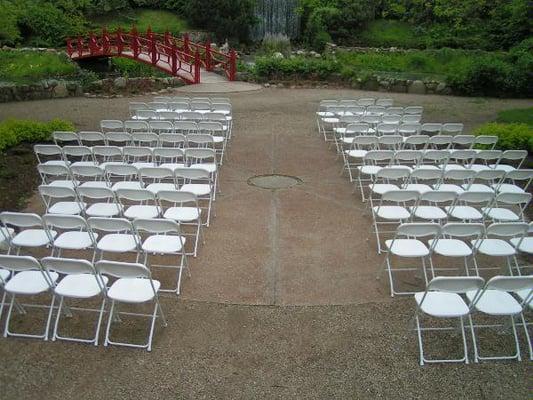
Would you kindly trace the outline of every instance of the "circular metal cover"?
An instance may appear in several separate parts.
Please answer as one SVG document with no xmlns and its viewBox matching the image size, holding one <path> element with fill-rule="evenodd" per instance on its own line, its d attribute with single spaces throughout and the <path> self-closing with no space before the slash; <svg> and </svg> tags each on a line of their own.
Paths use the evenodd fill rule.
<svg viewBox="0 0 533 400">
<path fill-rule="evenodd" d="M 254 186 L 265 189 L 269 189 L 272 190 L 289 188 L 302 183 L 302 180 L 297 177 L 278 174 L 269 174 L 263 175 L 254 176 L 248 179 L 248 184 Z"/>
</svg>

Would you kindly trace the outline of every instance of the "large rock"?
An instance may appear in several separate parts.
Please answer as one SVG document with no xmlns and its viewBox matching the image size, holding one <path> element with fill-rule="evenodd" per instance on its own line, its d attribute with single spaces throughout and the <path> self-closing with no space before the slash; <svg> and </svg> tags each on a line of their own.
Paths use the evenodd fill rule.
<svg viewBox="0 0 533 400">
<path fill-rule="evenodd" d="M 426 94 L 426 87 L 423 81 L 419 80 L 415 80 L 409 85 L 408 89 L 408 93 L 415 94 Z"/>
<path fill-rule="evenodd" d="M 64 82 L 60 82 L 54 87 L 53 92 L 53 97 L 58 98 L 68 97 L 69 94 L 66 83 Z"/>
<path fill-rule="evenodd" d="M 127 79 L 123 77 L 117 77 L 113 82 L 114 87 L 120 89 L 124 89 L 127 85 Z"/>
</svg>

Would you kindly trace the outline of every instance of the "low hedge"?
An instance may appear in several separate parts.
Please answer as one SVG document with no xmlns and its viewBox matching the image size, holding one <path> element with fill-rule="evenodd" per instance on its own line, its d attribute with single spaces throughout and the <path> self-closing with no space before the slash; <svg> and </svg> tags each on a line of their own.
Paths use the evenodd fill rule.
<svg viewBox="0 0 533 400">
<path fill-rule="evenodd" d="M 528 150 L 531 153 L 533 153 L 533 127 L 520 123 L 498 123 L 494 122 L 492 123 L 488 123 L 481 126 L 474 131 L 474 135 L 489 135 L 498 136 L 499 139 L 496 147 L 503 150 L 518 149 Z"/>
<path fill-rule="evenodd" d="M 56 119 L 46 122 L 40 122 L 28 120 L 24 120 L 8 119 L 0 123 L 0 151 L 3 151 L 8 148 L 23 142 L 38 142 L 47 141 L 51 139 L 52 132 L 57 131 L 70 131 L 75 129 L 74 125 L 68 121 Z"/>
</svg>

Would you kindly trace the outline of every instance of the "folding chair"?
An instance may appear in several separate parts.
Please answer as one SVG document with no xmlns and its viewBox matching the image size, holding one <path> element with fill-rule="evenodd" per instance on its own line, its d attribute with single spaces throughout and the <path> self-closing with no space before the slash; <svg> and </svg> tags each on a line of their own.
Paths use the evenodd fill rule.
<svg viewBox="0 0 533 400">
<path fill-rule="evenodd" d="M 152 102 L 147 103 L 148 107 L 150 110 L 159 111 L 166 111 L 168 110 L 167 105 L 167 103 L 165 102 L 152 101 Z"/>
<path fill-rule="evenodd" d="M 520 169 L 518 170 L 514 170 L 507 172 L 503 179 L 498 183 L 491 186 L 497 193 L 523 193 L 528 192 L 531 183 L 533 179 L 533 169 Z"/>
<path fill-rule="evenodd" d="M 475 254 L 476 249 L 469 246 L 466 241 L 469 238 L 473 240 L 477 240 L 481 238 L 484 233 L 484 225 L 481 223 L 462 223 L 452 222 L 442 226 L 438 237 L 428 241 L 431 253 L 430 260 L 430 266 L 433 277 L 436 276 L 435 271 L 440 269 L 447 270 L 450 268 L 435 268 L 433 260 L 433 253 L 448 258 L 463 258 L 464 273 L 470 276 L 470 270 L 469 261 L 476 268 L 476 263 Z"/>
<path fill-rule="evenodd" d="M 17 256 L 20 252 L 21 248 L 29 248 L 48 247 L 52 244 L 54 239 L 57 235 L 56 231 L 47 229 L 42 219 L 39 215 L 31 213 L 7 212 L 2 212 L 0 215 L 0 220 L 4 226 L 11 226 L 17 228 L 17 233 L 13 233 L 8 242 L 9 246 L 7 254 L 10 254 L 14 248 Z"/>
<path fill-rule="evenodd" d="M 100 168 L 106 169 L 105 168 L 106 165 L 115 164 L 123 164 L 124 160 L 122 150 L 122 148 L 117 146 L 110 146 L 106 145 L 104 146 L 95 146 L 92 148 L 93 154 Z"/>
<path fill-rule="evenodd" d="M 442 133 L 448 135 L 461 135 L 464 129 L 464 124 L 460 123 L 444 123 L 442 126 Z"/>
<path fill-rule="evenodd" d="M 7 270 L 11 271 L 11 277 L 4 286 L 4 291 L 11 296 L 3 336 L 6 337 L 11 336 L 18 337 L 43 339 L 47 342 L 49 335 L 49 329 L 55 301 L 55 295 L 53 295 L 49 305 L 26 304 L 20 304 L 16 303 L 16 296 L 35 296 L 50 292 L 59 275 L 55 272 L 48 273 L 43 270 L 38 260 L 33 257 L 25 256 L 0 255 L 0 265 Z M 22 314 L 26 314 L 25 308 L 43 308 L 48 310 L 43 333 L 39 334 L 18 333 L 10 330 L 10 323 L 13 312 L 13 307 L 17 304 Z"/>
<path fill-rule="evenodd" d="M 152 279 L 149 269 L 145 266 L 140 264 L 106 261 L 100 261 L 95 264 L 96 269 L 101 278 L 105 275 L 118 279 L 106 290 L 106 295 L 111 301 L 111 307 L 109 313 L 105 337 L 104 346 L 113 345 L 124 346 L 138 348 L 145 348 L 149 351 L 151 351 L 156 318 L 161 318 L 164 327 L 168 326 L 159 302 L 158 294 L 160 286 L 160 282 Z M 151 320 L 147 343 L 141 345 L 122 342 L 111 341 L 111 325 L 116 320 L 120 321 L 120 315 L 128 315 L 150 317 Z M 154 302 L 154 310 L 151 315 L 135 313 L 119 312 L 118 307 L 119 303 L 140 304 L 149 302 Z"/>
<path fill-rule="evenodd" d="M 476 252 L 490 257 L 504 257 L 506 261 L 506 267 L 512 276 L 514 267 L 520 275 L 520 270 L 516 256 L 517 252 L 516 248 L 509 243 L 511 238 L 519 239 L 525 236 L 528 230 L 528 224 L 524 223 L 493 223 L 486 228 L 484 237 L 471 241 L 472 245 Z M 475 262 L 476 274 L 479 274 L 480 267 Z M 500 267 L 485 267 L 482 269 L 500 269 Z"/>
<path fill-rule="evenodd" d="M 106 133 L 112 131 L 124 131 L 124 123 L 120 120 L 101 120 L 100 124 L 100 128 L 102 133 Z"/>
<path fill-rule="evenodd" d="M 60 257 L 63 250 L 75 250 L 73 251 L 89 250 L 93 251 L 96 247 L 96 242 L 98 235 L 92 231 L 84 218 L 80 216 L 66 215 L 60 215 L 46 214 L 42 217 L 46 227 L 50 231 L 57 231 L 58 233 L 52 244 L 52 256 Z"/>
<path fill-rule="evenodd" d="M 522 289 L 515 292 L 515 293 L 520 300 L 524 311 L 533 311 L 533 293 L 528 289 Z M 533 324 L 532 322 L 527 322 L 522 312 L 522 325 L 524 329 L 525 334 L 527 343 L 529 350 L 530 358 L 533 362 L 533 347 L 530 334 L 529 335 L 528 326 Z"/>
<path fill-rule="evenodd" d="M 386 114 L 382 115 L 382 123 L 387 124 L 393 124 L 397 126 L 396 128 L 396 132 L 397 132 L 400 126 L 401 120 L 401 115 L 395 114 L 390 114 L 384 113 Z"/>
<path fill-rule="evenodd" d="M 91 148 L 87 146 L 64 146 L 63 151 L 65 159 L 70 167 L 75 166 L 94 165 L 98 165 L 95 159 Z"/>
<path fill-rule="evenodd" d="M 93 166 L 75 166 L 71 167 L 71 172 L 73 177 L 78 183 L 78 187 L 104 187 L 109 188 L 110 186 L 106 179 L 105 173 L 104 169 L 99 166 Z"/>
<path fill-rule="evenodd" d="M 185 112 L 179 113 L 179 118 L 181 121 L 185 121 L 198 122 L 204 119 L 204 115 L 202 113 L 191 111 L 187 111 Z M 176 127 L 176 122 L 178 122 L 177 120 L 175 123 L 175 129 Z"/>
<path fill-rule="evenodd" d="M 93 260 L 102 260 L 105 253 L 113 253 L 118 254 L 133 253 L 135 256 L 135 262 L 138 262 L 140 254 L 139 255 L 140 243 L 139 238 L 134 229 L 131 221 L 124 218 L 113 218 L 91 217 L 86 221 L 94 233 L 102 232 L 103 234 L 97 241 Z"/>
<path fill-rule="evenodd" d="M 211 173 L 203 169 L 193 168 L 176 168 L 174 171 L 174 175 L 177 183 L 182 182 L 179 191 L 190 192 L 196 195 L 200 204 L 207 202 L 207 205 L 201 205 L 201 209 L 207 209 L 207 214 L 206 219 L 203 223 L 204 225 L 209 226 L 211 217 L 212 206 L 214 194 L 214 184 Z"/>
<path fill-rule="evenodd" d="M 159 167 L 147 167 L 139 169 L 139 177 L 141 181 L 143 186 L 148 190 L 155 194 L 159 191 L 164 190 L 177 190 L 176 182 L 174 176 L 173 170 L 170 168 L 166 168 L 161 166 Z"/>
<path fill-rule="evenodd" d="M 412 122 L 407 122 L 404 120 L 408 117 L 411 117 L 411 119 L 419 119 L 418 116 L 403 116 L 401 119 L 400 124 L 398 129 L 398 133 L 405 137 L 407 137 L 415 135 L 421 135 L 421 125 L 418 121 Z M 429 138 L 427 134 L 422 136 L 426 136 Z M 415 117 L 417 118 L 412 118 Z"/>
<path fill-rule="evenodd" d="M 133 220 L 137 218 L 156 218 L 160 216 L 161 211 L 156 201 L 155 193 L 147 189 L 118 189 L 116 192 L 117 199 L 121 205 L 124 217 Z"/>
<path fill-rule="evenodd" d="M 203 113 L 211 111 L 211 104 L 210 102 L 200 101 L 196 101 L 196 100 L 190 102 L 191 111 L 196 112 Z"/>
<path fill-rule="evenodd" d="M 387 249 L 385 264 L 389 279 L 391 297 L 398 295 L 412 294 L 415 292 L 401 292 L 396 290 L 394 286 L 394 273 L 417 270 L 415 267 L 392 268 L 391 256 L 395 256 L 399 258 L 418 259 L 421 261 L 421 266 L 426 286 L 428 281 L 427 276 L 426 263 L 426 259 L 430 257 L 430 251 L 426 245 L 419 239 L 429 237 L 435 238 L 439 234 L 440 228 L 439 224 L 429 223 L 403 223 L 399 225 L 393 238 L 385 241 L 385 245 Z"/>
<path fill-rule="evenodd" d="M 493 169 L 489 166 L 491 163 L 497 162 L 500 158 L 503 152 L 499 150 L 481 150 L 476 152 L 477 154 L 474 160 L 474 163 L 469 166 L 469 168 L 478 172 L 484 170 L 489 170 Z"/>
<path fill-rule="evenodd" d="M 183 112 L 191 111 L 190 105 L 188 101 L 172 101 L 167 104 L 168 108 L 172 111 L 180 113 Z"/>
<path fill-rule="evenodd" d="M 429 222 L 433 222 L 441 224 L 447 219 L 448 215 L 442 208 L 444 204 L 452 204 L 455 200 L 457 196 L 456 192 L 435 191 L 430 190 L 426 191 L 425 190 L 421 192 L 417 203 L 412 210 L 411 209 L 413 218 L 418 218 Z M 408 185 L 405 190 L 412 190 Z"/>
<path fill-rule="evenodd" d="M 38 164 L 49 165 L 58 165 L 67 166 L 68 162 L 64 160 L 64 155 L 61 147 L 57 145 L 46 145 L 38 144 L 33 147 L 37 160 Z"/>
<path fill-rule="evenodd" d="M 389 107 L 393 105 L 394 101 L 393 99 L 389 98 L 380 98 L 376 100 L 375 104 L 376 106 Z"/>
<path fill-rule="evenodd" d="M 161 147 L 166 147 L 181 148 L 185 147 L 186 140 L 186 136 L 184 134 L 178 133 L 160 133 L 159 136 L 159 142 Z"/>
<path fill-rule="evenodd" d="M 442 133 L 448 135 L 453 135 L 452 146 L 451 144 L 452 149 L 471 149 L 475 141 L 475 135 L 464 135 L 460 134 L 463 128 L 458 128 L 459 132 L 455 131 L 450 128 L 449 124 L 444 124 L 442 128 Z M 445 125 L 448 125 L 446 131 L 445 129 Z"/>
<path fill-rule="evenodd" d="M 500 170 L 493 170 L 489 169 L 487 170 L 479 170 L 476 174 L 474 178 L 468 184 L 464 184 L 463 187 L 466 191 L 485 192 L 494 193 L 493 186 L 497 185 L 501 182 L 505 175 L 505 172 Z"/>
<path fill-rule="evenodd" d="M 418 164 L 417 168 L 420 169 L 444 170 L 445 170 L 450 158 L 450 151 L 446 150 L 422 150 L 423 152 L 422 156 Z"/>
<path fill-rule="evenodd" d="M 153 102 L 166 103 L 172 101 L 172 98 L 168 96 L 156 96 L 153 98 Z"/>
<path fill-rule="evenodd" d="M 433 135 L 435 136 L 430 136 L 428 142 L 427 147 L 428 149 L 441 150 L 447 150 L 451 148 L 451 145 L 453 141 L 453 136 L 447 135 Z"/>
<path fill-rule="evenodd" d="M 406 114 L 404 109 L 404 115 L 402 115 L 402 117 L 401 122 L 407 124 L 420 124 L 420 123 L 422 119 L 422 115 L 420 114 Z"/>
<path fill-rule="evenodd" d="M 367 107 L 375 104 L 376 100 L 375 98 L 361 98 L 357 100 L 357 104 L 360 106 L 364 106 Z"/>
<path fill-rule="evenodd" d="M 192 120 L 182 120 L 178 121 L 174 121 L 174 129 L 176 133 L 181 134 L 186 136 L 190 134 L 198 133 L 198 125 L 196 121 Z"/>
<path fill-rule="evenodd" d="M 153 159 L 154 158 L 152 149 L 149 147 L 126 146 L 122 148 L 125 163 L 130 164 L 138 169 L 146 167 L 154 167 L 155 165 Z"/>
<path fill-rule="evenodd" d="M 66 143 L 77 145 L 81 145 L 80 140 L 78 136 L 75 132 L 67 131 L 54 131 L 53 133 L 52 131 L 52 136 L 53 140 L 56 145 L 61 146 L 65 144 Z"/>
<path fill-rule="evenodd" d="M 496 222 L 521 222 L 527 220 L 524 214 L 525 210 L 531 201 L 532 195 L 529 193 L 499 193 L 494 198 L 493 202 L 482 209 L 483 215 L 486 219 Z"/>
<path fill-rule="evenodd" d="M 490 167 L 498 170 L 502 170 L 506 172 L 517 169 L 520 169 L 524 161 L 527 157 L 528 153 L 526 150 L 508 150 L 503 152 L 499 160 L 495 164 L 491 164 Z"/>
<path fill-rule="evenodd" d="M 397 190 L 391 190 L 382 194 L 378 205 L 371 208 L 373 222 L 377 243 L 378 253 L 381 254 L 381 246 L 379 225 L 399 225 L 408 221 L 409 221 L 412 215 L 409 205 L 414 206 L 419 197 L 419 193 L 415 191 Z M 391 233 L 396 231 L 386 231 L 381 233 Z"/>
<path fill-rule="evenodd" d="M 474 148 L 481 147 L 479 146 L 485 147 L 490 150 L 494 149 L 498 141 L 498 136 L 482 135 L 478 135 L 480 136 L 476 136 L 474 143 Z M 478 151 L 480 150 L 475 150 Z"/>
<path fill-rule="evenodd" d="M 378 171 L 374 177 L 373 182 L 369 185 L 370 193 L 369 198 L 371 207 L 374 207 L 374 201 L 379 199 L 385 192 L 402 189 L 409 177 L 410 173 L 409 168 L 399 167 L 384 167 Z"/>
<path fill-rule="evenodd" d="M 105 143 L 105 137 L 103 133 L 102 132 L 94 131 L 79 131 L 78 134 L 79 140 L 81 145 L 88 146 L 92 147 L 98 144 L 100 145 L 104 145 Z"/>
<path fill-rule="evenodd" d="M 140 179 L 139 170 L 135 166 L 126 164 L 106 164 L 105 167 L 106 178 L 111 185 L 112 190 L 123 189 L 121 188 L 134 189 L 142 189 L 143 187 L 142 181 Z"/>
<path fill-rule="evenodd" d="M 136 115 L 131 118 L 135 119 L 142 120 L 154 120 L 159 119 L 158 113 L 154 110 L 144 109 L 146 110 L 136 110 L 135 114 Z"/>
<path fill-rule="evenodd" d="M 223 125 L 219 122 L 207 121 L 203 121 L 198 124 L 198 129 L 201 134 L 207 134 L 211 136 L 213 141 L 213 146 L 217 152 L 218 156 L 219 164 L 222 165 L 226 147 L 226 130 Z"/>
<path fill-rule="evenodd" d="M 130 102 L 129 105 L 129 113 L 130 117 L 135 117 L 138 110 L 146 110 L 148 109 L 148 105 L 146 103 L 142 102 Z"/>
<path fill-rule="evenodd" d="M 396 152 L 389 150 L 369 150 L 364 154 L 363 161 L 363 165 L 357 166 L 358 171 L 357 184 L 361 192 L 362 202 L 366 201 L 364 190 L 364 186 L 363 182 L 367 182 L 371 183 L 374 179 L 375 174 L 385 166 L 389 166 Z M 347 155 L 351 157 L 353 155 L 349 154 Z"/>
<path fill-rule="evenodd" d="M 354 182 L 354 180 L 352 169 L 357 168 L 364 165 L 364 158 L 369 151 L 376 150 L 378 145 L 378 136 L 357 136 L 352 139 L 351 147 L 347 150 L 343 150 L 343 168 L 341 172 L 341 176 L 344 172 L 344 170 L 348 170 L 350 182 Z"/>
<path fill-rule="evenodd" d="M 38 164 L 37 169 L 41 177 L 43 185 L 48 185 L 61 187 L 74 188 L 79 184 L 72 177 L 70 169 L 66 165 L 47 164 Z"/>
<path fill-rule="evenodd" d="M 68 215 L 78 215 L 85 209 L 85 205 L 79 201 L 76 191 L 72 188 L 67 187 L 44 185 L 40 185 L 38 189 L 46 209 L 46 213 Z"/>
<path fill-rule="evenodd" d="M 479 277 L 436 277 L 429 282 L 424 292 L 418 292 L 413 296 L 417 304 L 415 315 L 416 328 L 420 355 L 420 365 L 427 363 L 441 363 L 464 362 L 468 364 L 468 354 L 464 323 L 464 318 L 470 315 L 471 309 L 466 303 L 460 295 L 470 292 L 478 296 L 484 285 L 484 280 Z M 463 357 L 459 359 L 427 359 L 424 353 L 423 342 L 423 332 L 432 331 L 440 331 L 447 330 L 456 331 L 458 327 L 423 327 L 421 322 L 422 316 L 427 316 L 439 319 L 459 319 L 459 329 L 461 333 L 463 352 Z"/>
<path fill-rule="evenodd" d="M 195 168 L 204 170 L 208 172 L 211 176 L 214 186 L 213 200 L 215 200 L 217 191 L 221 191 L 218 185 L 218 167 L 216 153 L 215 149 L 205 148 L 189 148 L 184 151 L 186 164 L 190 168 Z"/>
<path fill-rule="evenodd" d="M 391 165 L 396 165 L 405 167 L 411 170 L 417 167 L 418 164 L 422 158 L 424 154 L 421 150 L 399 150 L 395 152 L 395 153 L 391 161 Z"/>
<path fill-rule="evenodd" d="M 464 193 L 465 191 L 464 187 L 469 185 L 476 175 L 476 171 L 465 169 L 461 170 L 451 170 L 443 171 L 442 180 L 433 185 L 433 189 L 440 191 L 453 191 L 459 194 Z"/>
<path fill-rule="evenodd" d="M 134 146 L 155 147 L 159 145 L 159 137 L 157 133 L 151 132 L 133 132 L 132 135 L 132 145 Z"/>
<path fill-rule="evenodd" d="M 430 137 L 433 136 L 441 134 L 443 126 L 442 124 L 438 123 L 423 123 L 421 129 L 421 134 L 426 134 L 430 136 Z"/>
<path fill-rule="evenodd" d="M 93 344 L 97 347 L 100 328 L 105 306 L 104 288 L 108 281 L 107 277 L 98 277 L 92 264 L 86 260 L 62 258 L 46 257 L 41 260 L 41 264 L 48 275 L 60 273 L 64 276 L 53 288 L 55 296 L 59 297 L 59 305 L 56 315 L 52 337 L 52 341 L 61 340 Z M 63 336 L 59 334 L 59 322 L 64 310 L 67 316 L 72 316 L 71 310 L 82 311 L 97 312 L 98 316 L 94 336 L 88 339 L 75 337 Z M 100 309 L 73 307 L 67 306 L 66 302 L 71 299 L 82 300 L 87 300 L 101 297 Z"/>
<path fill-rule="evenodd" d="M 508 241 L 520 252 L 528 256 L 533 255 L 533 222 L 530 222 L 528 226 L 528 230 L 526 234 L 521 237 L 512 238 Z M 519 265 L 517 269 L 519 275 L 522 275 L 522 269 L 533 269 L 533 265 L 528 264 L 521 266 Z"/>
<path fill-rule="evenodd" d="M 421 106 L 408 106 L 404 108 L 404 114 L 411 115 L 422 115 L 423 113 L 423 107 Z"/>
<path fill-rule="evenodd" d="M 78 197 L 83 204 L 87 204 L 83 214 L 89 217 L 116 217 L 122 215 L 122 207 L 116 199 L 115 194 L 112 189 L 105 187 L 82 186 L 77 188 Z"/>
<path fill-rule="evenodd" d="M 133 145 L 133 138 L 131 134 L 127 132 L 126 132 L 112 131 L 114 132 L 109 132 L 105 133 L 106 145 L 111 146 L 112 146 L 116 145 L 121 147 L 124 146 Z"/>
<path fill-rule="evenodd" d="M 408 190 L 412 190 L 422 194 L 433 190 L 430 182 L 438 183 L 442 177 L 442 171 L 438 169 L 422 169 L 417 166 L 410 174 L 407 181 L 402 189 Z"/>
<path fill-rule="evenodd" d="M 465 222 L 483 222 L 484 220 L 483 209 L 493 202 L 494 194 L 489 192 L 464 192 L 459 193 L 454 204 L 445 207 L 445 209 L 448 214 L 449 218 L 456 219 Z"/>
<path fill-rule="evenodd" d="M 510 324 L 474 324 L 472 317 L 474 314 L 469 315 L 474 351 L 474 358 L 476 362 L 487 360 L 505 360 L 516 359 L 521 362 L 520 344 L 519 344 L 515 319 L 519 317 L 524 323 L 523 311 L 525 304 L 515 299 L 511 294 L 512 292 L 523 291 L 530 291 L 529 298 L 533 290 L 533 276 L 493 276 L 486 284 L 481 293 L 471 291 L 465 292 L 471 307 L 476 311 L 492 318 L 505 317 L 509 319 Z M 511 325 L 514 340 L 515 350 L 514 355 L 481 356 L 478 346 L 478 338 L 475 331 L 484 328 L 507 327 Z M 529 343 L 530 339 L 526 329 L 526 335 Z"/>
<path fill-rule="evenodd" d="M 377 124 L 376 131 L 376 132 L 378 136 L 384 136 L 393 135 L 402 138 L 402 145 L 403 143 L 403 136 L 397 134 L 399 128 L 399 124 L 397 123 L 389 123 L 384 122 Z"/>
<path fill-rule="evenodd" d="M 153 149 L 154 165 L 164 168 L 168 168 L 173 171 L 177 168 L 181 168 L 185 167 L 184 154 L 184 150 L 180 148 L 168 147 L 157 147 Z"/>
<path fill-rule="evenodd" d="M 405 149 L 410 149 L 417 150 L 415 149 L 424 150 L 427 145 L 429 140 L 429 136 L 425 135 L 417 135 L 416 132 L 409 136 L 405 136 L 405 132 L 400 132 L 401 127 L 399 127 L 398 130 L 404 137 L 404 142 L 402 148 Z"/>
<path fill-rule="evenodd" d="M 124 121 L 124 131 L 128 132 L 128 133 L 132 134 L 136 132 L 149 132 L 150 128 L 149 129 L 149 124 L 147 121 L 137 120 L 126 120 L 128 121 Z"/>
<path fill-rule="evenodd" d="M 470 169 L 470 167 L 473 163 L 476 157 L 477 153 L 473 150 L 451 150 L 448 163 L 442 168 L 447 171 L 451 170 Z"/>
<path fill-rule="evenodd" d="M 352 145 L 354 138 L 359 136 L 366 135 L 370 135 L 370 125 L 366 123 L 357 122 L 359 123 L 350 123 L 345 127 L 343 132 L 335 136 L 338 141 L 338 149 L 339 151 L 344 148 Z"/>
<path fill-rule="evenodd" d="M 174 131 L 174 126 L 173 122 L 169 121 L 163 121 L 151 120 L 147 123 L 149 123 L 149 131 L 155 133 L 159 135 L 163 133 L 173 133 Z"/>
</svg>

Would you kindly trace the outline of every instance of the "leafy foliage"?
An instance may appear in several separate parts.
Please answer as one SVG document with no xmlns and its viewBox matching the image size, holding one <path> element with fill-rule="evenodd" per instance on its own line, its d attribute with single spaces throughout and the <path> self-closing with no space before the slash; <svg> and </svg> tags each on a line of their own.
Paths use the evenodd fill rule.
<svg viewBox="0 0 533 400">
<path fill-rule="evenodd" d="M 533 127 L 526 125 L 528 124 L 512 123 L 508 124 L 502 123 L 487 123 L 478 128 L 474 132 L 475 135 L 492 135 L 500 137 L 497 144 L 498 148 L 503 150 L 514 149 L 519 149 L 528 150 L 529 152 L 533 152 Z"/>
<path fill-rule="evenodd" d="M 36 142 L 47 141 L 51 139 L 51 135 L 53 131 L 62 130 L 74 130 L 74 125 L 70 122 L 64 120 L 56 119 L 46 122 L 39 122 L 28 120 L 23 120 L 9 119 L 0 123 L 0 151 L 3 151 L 8 148 L 16 145 L 22 142 Z"/>
<path fill-rule="evenodd" d="M 286 56 L 290 55 L 291 49 L 291 45 L 290 40 L 287 35 L 281 34 L 266 34 L 263 39 L 261 44 L 260 53 L 267 55 L 271 55 L 278 52 Z"/>
<path fill-rule="evenodd" d="M 511 109 L 502 111 L 498 113 L 497 122 L 504 123 L 523 123 L 533 127 L 533 107 L 528 108 L 518 109 Z"/>
<path fill-rule="evenodd" d="M 122 76 L 129 77 L 137 77 L 156 76 L 167 77 L 168 75 L 157 69 L 149 65 L 135 61 L 130 59 L 120 58 L 113 58 L 112 61 L 114 69 L 118 71 Z"/>
<path fill-rule="evenodd" d="M 24 51 L 0 51 L 0 76 L 2 80 L 13 82 L 29 82 L 53 78 L 72 78 L 77 76 L 78 70 L 75 64 L 70 61 L 67 57 L 61 54 L 44 52 Z"/>
</svg>

